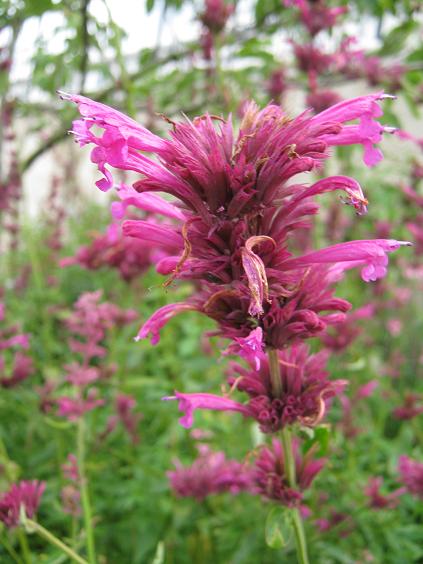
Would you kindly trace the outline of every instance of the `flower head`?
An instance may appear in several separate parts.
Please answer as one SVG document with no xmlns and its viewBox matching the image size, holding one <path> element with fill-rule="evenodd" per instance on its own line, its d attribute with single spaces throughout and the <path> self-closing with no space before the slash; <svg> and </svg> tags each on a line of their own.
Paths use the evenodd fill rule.
<svg viewBox="0 0 423 564">
<path fill-rule="evenodd" d="M 326 352 L 309 356 L 307 347 L 302 344 L 292 346 L 289 351 L 278 352 L 281 387 L 281 395 L 276 395 L 272 388 L 268 358 L 264 353 L 260 353 L 260 366 L 256 368 L 256 358 L 250 358 L 250 369 L 245 369 L 242 365 L 233 364 L 229 381 L 232 390 L 236 389 L 247 394 L 250 399 L 245 404 L 238 402 L 229 397 L 203 393 L 182 394 L 176 391 L 175 396 L 163 399 L 176 399 L 179 403 L 179 409 L 185 414 L 179 421 L 186 428 L 192 427 L 194 411 L 198 409 L 235 412 L 254 419 L 259 423 L 261 431 L 265 433 L 272 433 L 297 422 L 304 426 L 314 426 L 322 420 L 325 414 L 327 401 L 344 390 L 347 381 L 343 380 L 329 381 L 327 372 L 323 369 L 327 359 Z"/>
<path fill-rule="evenodd" d="M 248 406 L 251 416 L 255 418 L 260 425 L 261 432 L 276 432 L 287 425 L 291 425 L 297 422 L 305 426 L 314 426 L 322 420 L 325 414 L 327 400 L 332 397 L 342 392 L 347 384 L 346 380 L 329 381 L 325 366 L 328 355 L 324 352 L 309 356 L 308 346 L 302 344 L 294 344 L 288 351 L 280 351 L 278 355 L 281 387 L 281 394 L 277 398 L 272 388 L 268 358 L 264 354 L 258 371 L 251 362 L 249 371 L 237 364 L 232 365 L 233 374 L 229 379 L 229 383 L 238 390 L 247 393 L 249 397 Z"/>
<path fill-rule="evenodd" d="M 400 478 L 406 489 L 410 493 L 422 499 L 423 499 L 423 464 L 404 455 L 399 457 L 398 466 L 398 470 L 400 474 Z"/>
<path fill-rule="evenodd" d="M 27 517 L 33 518 L 38 508 L 43 493 L 45 488 L 45 482 L 32 481 L 22 481 L 11 485 L 10 489 L 0 497 L 0 520 L 9 528 L 17 527 L 20 522 L 20 516 L 21 508 L 23 508 Z"/>
<path fill-rule="evenodd" d="M 365 495 L 369 498 L 369 506 L 374 509 L 391 509 L 397 506 L 399 502 L 399 498 L 405 490 L 405 488 L 400 488 L 390 493 L 385 495 L 380 492 L 380 489 L 383 484 L 383 478 L 379 477 L 370 477 L 364 491 Z"/>
<path fill-rule="evenodd" d="M 258 493 L 264 497 L 278 502 L 289 507 L 300 505 L 303 496 L 302 492 L 308 488 L 316 476 L 322 469 L 325 463 L 325 459 L 313 459 L 313 454 L 310 449 L 304 456 L 300 455 L 298 442 L 294 448 L 297 483 L 297 488 L 293 488 L 289 485 L 283 450 L 281 444 L 278 440 L 273 439 L 271 446 L 263 446 L 254 462 L 253 473 L 253 481 Z"/>
<path fill-rule="evenodd" d="M 177 459 L 175 462 L 175 470 L 168 472 L 168 475 L 172 488 L 178 497 L 193 497 L 200 501 L 209 495 L 226 492 L 233 494 L 233 495 L 243 491 L 250 491 L 252 484 L 249 469 L 237 461 L 233 460 L 227 460 L 223 452 L 212 452 L 207 445 L 199 445 L 199 455 L 192 465 L 188 467 L 183 466 Z"/>
</svg>

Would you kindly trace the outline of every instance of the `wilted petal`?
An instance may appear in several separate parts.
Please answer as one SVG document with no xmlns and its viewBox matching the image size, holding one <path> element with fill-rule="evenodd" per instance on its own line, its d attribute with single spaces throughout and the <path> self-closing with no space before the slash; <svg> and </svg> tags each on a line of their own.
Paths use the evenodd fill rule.
<svg viewBox="0 0 423 564">
<path fill-rule="evenodd" d="M 262 304 L 264 300 L 268 300 L 268 285 L 265 267 L 262 259 L 251 249 L 261 244 L 271 244 L 273 248 L 276 246 L 274 241 L 270 237 L 264 236 L 257 236 L 249 238 L 246 242 L 245 247 L 241 249 L 242 257 L 242 264 L 248 280 L 248 285 L 252 296 L 249 309 L 250 315 L 257 316 L 261 315 L 263 312 Z"/>
</svg>

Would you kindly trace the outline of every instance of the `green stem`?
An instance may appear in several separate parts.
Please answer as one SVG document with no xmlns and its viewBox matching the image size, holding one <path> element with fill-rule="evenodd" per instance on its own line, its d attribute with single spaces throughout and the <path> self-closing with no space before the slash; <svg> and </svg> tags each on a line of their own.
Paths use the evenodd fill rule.
<svg viewBox="0 0 423 564">
<path fill-rule="evenodd" d="M 32 562 L 32 557 L 28 542 L 27 535 L 26 537 L 25 531 L 19 528 L 17 532 L 17 533 L 22 554 L 25 564 L 31 564 Z"/>
<path fill-rule="evenodd" d="M 68 555 L 72 560 L 80 564 L 89 564 L 86 560 L 81 557 L 59 539 L 46 529 L 38 523 L 30 519 L 25 518 L 25 526 L 29 531 L 37 533 L 41 537 L 48 542 L 54 546 L 58 548 L 64 553 Z"/>
<path fill-rule="evenodd" d="M 80 484 L 80 489 L 84 520 L 86 536 L 86 541 L 88 560 L 90 564 L 96 564 L 96 558 L 94 537 L 94 533 L 92 523 L 92 511 L 89 497 L 87 481 L 85 470 L 85 427 L 83 418 L 80 418 L 78 422 L 77 445 L 77 452 L 78 468 Z"/>
<path fill-rule="evenodd" d="M 284 458 L 284 466 L 288 483 L 291 489 L 295 489 L 297 485 L 296 482 L 296 474 L 295 459 L 292 446 L 292 430 L 288 427 L 282 428 L 282 442 Z M 298 508 L 293 508 L 291 511 L 297 552 L 297 556 L 299 564 L 309 564 L 307 549 L 307 544 L 302 520 Z M 278 351 L 270 348 L 267 350 L 269 361 L 269 367 L 272 390 L 274 397 L 280 398 L 283 392 L 280 374 Z"/>
<path fill-rule="evenodd" d="M 9 542 L 5 536 L 4 535 L 1 539 L 0 537 L 0 542 L 4 547 L 13 560 L 18 564 L 25 564 L 25 563 L 20 557 L 12 546 Z"/>
</svg>

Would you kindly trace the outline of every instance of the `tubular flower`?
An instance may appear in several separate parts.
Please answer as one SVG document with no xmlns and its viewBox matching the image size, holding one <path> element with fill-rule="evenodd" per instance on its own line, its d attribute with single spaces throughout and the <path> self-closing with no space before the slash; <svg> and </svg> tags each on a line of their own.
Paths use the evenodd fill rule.
<svg viewBox="0 0 423 564">
<path fill-rule="evenodd" d="M 0 520 L 9 528 L 13 528 L 18 526 L 20 522 L 20 513 L 22 506 L 27 517 L 32 519 L 37 511 L 43 493 L 45 488 L 45 482 L 33 481 L 23 481 L 11 485 L 10 489 L 0 497 Z"/>
<path fill-rule="evenodd" d="M 184 467 L 177 459 L 174 463 L 176 469 L 167 473 L 172 488 L 178 497 L 193 497 L 199 501 L 205 499 L 208 495 L 227 492 L 234 494 L 244 491 L 250 491 L 252 487 L 250 471 L 244 465 L 234 460 L 227 460 L 223 452 L 212 452 L 207 445 L 200 445 L 198 457 L 190 467 Z"/>
<path fill-rule="evenodd" d="M 317 459 L 313 460 L 312 448 L 302 457 L 299 452 L 299 447 L 298 443 L 294 443 L 294 450 L 297 481 L 298 489 L 294 489 L 289 486 L 286 471 L 283 451 L 281 443 L 274 438 L 271 446 L 265 446 L 261 448 L 258 456 L 254 463 L 253 474 L 253 481 L 258 493 L 264 497 L 278 502 L 286 506 L 291 507 L 300 505 L 303 496 L 302 492 L 308 488 L 316 476 L 322 469 L 325 463 L 325 459 Z"/>
<path fill-rule="evenodd" d="M 232 374 L 229 378 L 230 387 L 248 394 L 249 400 L 247 404 L 238 403 L 230 398 L 201 393 L 183 394 L 176 392 L 175 396 L 164 399 L 178 399 L 179 409 L 185 413 L 179 423 L 188 428 L 193 424 L 193 412 L 198 409 L 238 412 L 257 421 L 263 433 L 272 433 L 297 422 L 304 426 L 313 426 L 320 422 L 325 414 L 327 400 L 343 391 L 347 384 L 345 380 L 328 381 L 328 373 L 323 369 L 328 356 L 324 352 L 309 356 L 307 345 L 293 345 L 289 351 L 279 352 L 279 363 L 282 395 L 276 397 L 273 392 L 267 356 L 263 352 L 260 356 L 260 368 L 256 370 L 256 357 L 251 360 L 249 370 L 237 364 L 232 365 Z"/>
</svg>

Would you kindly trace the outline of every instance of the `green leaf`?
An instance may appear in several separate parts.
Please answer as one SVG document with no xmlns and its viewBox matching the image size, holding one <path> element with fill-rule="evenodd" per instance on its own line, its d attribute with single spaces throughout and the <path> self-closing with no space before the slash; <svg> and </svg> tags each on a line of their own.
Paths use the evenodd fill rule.
<svg viewBox="0 0 423 564">
<path fill-rule="evenodd" d="M 328 450 L 331 432 L 329 425 L 322 425 L 314 428 L 313 436 L 309 439 L 305 441 L 304 446 L 304 452 L 306 452 L 315 445 L 319 446 L 316 452 L 316 456 L 322 456 L 326 454 Z"/>
<path fill-rule="evenodd" d="M 277 549 L 286 547 L 289 543 L 292 537 L 293 527 L 291 513 L 289 509 L 281 506 L 276 506 L 272 508 L 267 516 L 265 526 L 265 537 L 266 543 L 270 548 Z"/>
<path fill-rule="evenodd" d="M 396 54 L 403 48 L 408 37 L 412 32 L 418 30 L 418 23 L 412 20 L 409 20 L 396 27 L 392 31 L 388 33 L 384 40 L 384 43 L 382 47 L 379 52 L 379 55 L 391 55 Z"/>
</svg>

